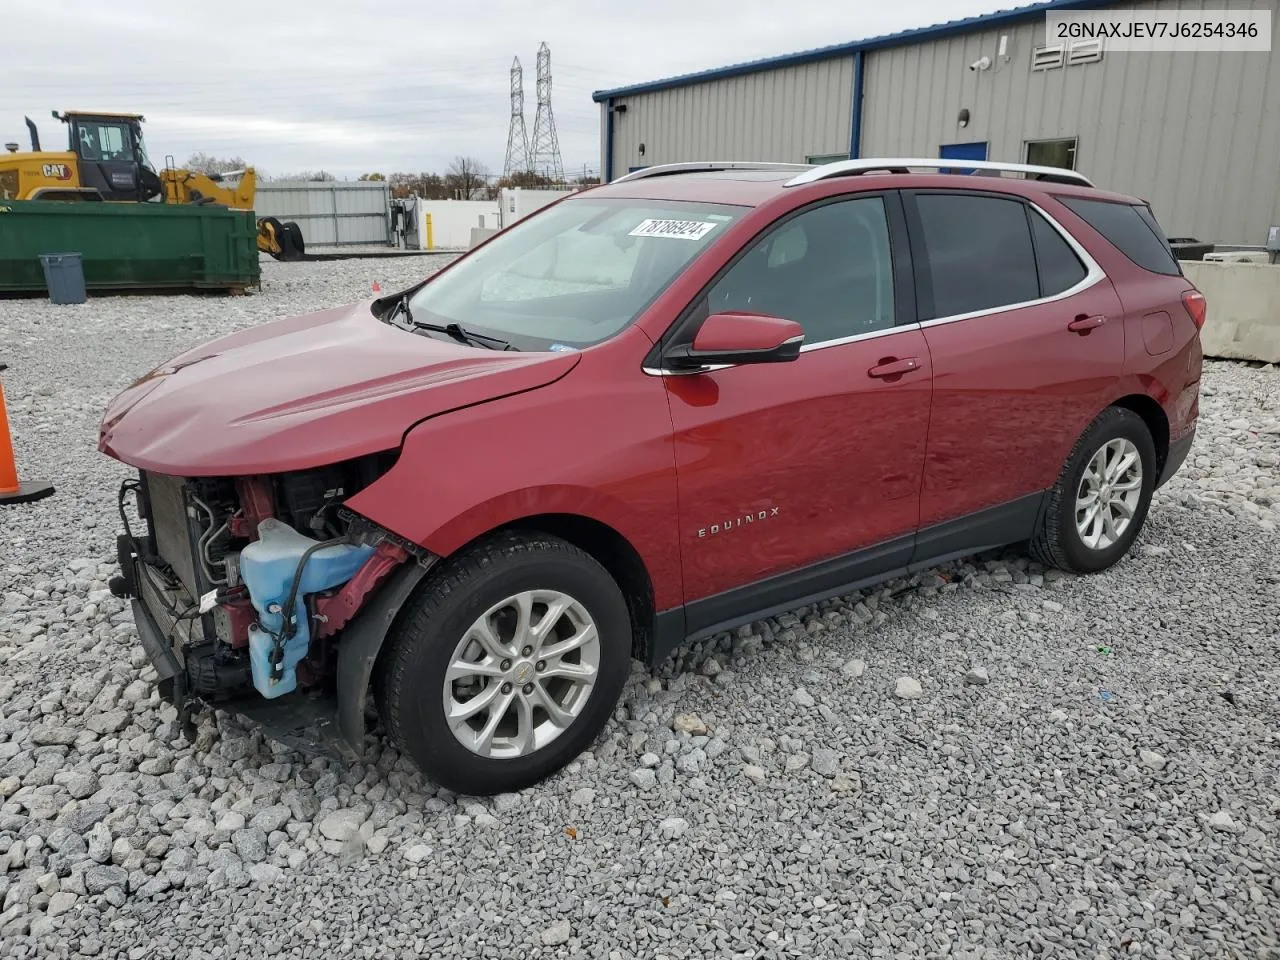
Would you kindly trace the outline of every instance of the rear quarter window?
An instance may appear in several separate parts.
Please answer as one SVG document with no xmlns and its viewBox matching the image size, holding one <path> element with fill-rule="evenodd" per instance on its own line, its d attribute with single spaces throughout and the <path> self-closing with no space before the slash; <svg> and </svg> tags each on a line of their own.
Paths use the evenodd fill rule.
<svg viewBox="0 0 1280 960">
<path fill-rule="evenodd" d="M 1146 206 L 1073 197 L 1058 197 L 1057 199 L 1106 238 L 1115 247 L 1135 264 L 1149 271 L 1164 275 L 1177 276 L 1182 273 L 1150 210 Z"/>
</svg>

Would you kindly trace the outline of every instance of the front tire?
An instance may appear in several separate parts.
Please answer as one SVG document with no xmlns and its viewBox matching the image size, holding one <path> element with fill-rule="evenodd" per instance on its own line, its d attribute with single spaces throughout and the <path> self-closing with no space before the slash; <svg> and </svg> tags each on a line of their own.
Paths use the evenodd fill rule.
<svg viewBox="0 0 1280 960">
<path fill-rule="evenodd" d="M 388 639 L 379 666 L 377 701 L 390 738 L 436 783 L 460 794 L 485 795 L 520 789 L 548 777 L 581 753 L 603 728 L 619 698 L 630 669 L 633 630 L 624 596 L 606 570 L 585 552 L 553 536 L 515 534 L 484 541 L 448 561 L 419 587 Z"/>
<path fill-rule="evenodd" d="M 1046 565 L 1082 574 L 1097 572 L 1112 566 L 1125 554 L 1142 528 L 1148 511 L 1158 471 L 1157 458 L 1151 434 L 1142 418 L 1127 408 L 1109 407 L 1095 419 L 1078 441 L 1049 495 L 1037 533 L 1030 543 L 1032 555 Z"/>
</svg>

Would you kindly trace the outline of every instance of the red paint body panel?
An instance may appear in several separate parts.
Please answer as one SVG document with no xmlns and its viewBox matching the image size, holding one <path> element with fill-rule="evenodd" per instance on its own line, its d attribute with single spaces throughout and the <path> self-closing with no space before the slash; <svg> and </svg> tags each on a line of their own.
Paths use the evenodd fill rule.
<svg viewBox="0 0 1280 960">
<path fill-rule="evenodd" d="M 365 303 L 248 329 L 188 352 L 144 378 L 115 399 L 106 412 L 98 446 L 102 451 L 142 469 L 184 476 L 234 476 L 305 469 L 397 447 L 411 424 L 439 413 L 554 382 L 578 362 L 575 354 L 495 352 L 417 335 L 379 321 Z"/>
<path fill-rule="evenodd" d="M 681 547 L 687 602 L 916 530 L 931 389 L 927 346 L 919 329 L 905 328 L 886 336 L 806 351 L 794 362 L 729 368 L 698 377 L 667 377 L 680 489 Z M 918 357 L 920 368 L 892 382 L 868 376 L 867 370 L 892 358 Z"/>
<path fill-rule="evenodd" d="M 1105 277 L 1089 289 L 1063 300 L 924 327 L 934 365 L 934 398 L 929 429 L 929 445 L 921 507 L 922 527 L 1011 501 L 1052 485 L 1077 438 L 1108 403 L 1125 362 L 1125 336 L 1121 303 Z M 1067 330 L 1075 316 L 1107 315 L 1108 321 L 1081 334 Z"/>
<path fill-rule="evenodd" d="M 346 501 L 351 510 L 444 557 L 496 527 L 539 515 L 565 514 L 597 520 L 627 538 L 649 571 L 657 610 L 666 610 L 1048 488 L 1084 427 L 1106 405 L 1133 393 L 1153 398 L 1166 411 L 1173 440 L 1194 427 L 1201 359 L 1198 332 L 1180 299 L 1189 282 L 1140 270 L 1053 197 L 1063 195 L 1124 199 L 1101 191 L 991 177 L 881 175 L 833 178 L 788 190 L 779 176 L 661 177 L 599 187 L 581 196 L 700 200 L 750 207 L 696 257 L 622 334 L 579 353 L 494 352 L 408 333 L 377 321 L 364 303 L 255 327 L 190 351 L 139 380 L 112 402 L 103 420 L 101 450 L 142 469 L 185 476 L 249 476 L 303 469 L 398 447 L 401 455 L 388 472 Z M 795 362 L 740 366 L 687 376 L 651 377 L 642 368 L 652 347 L 724 265 L 782 215 L 820 199 L 863 192 L 932 187 L 983 189 L 1032 199 L 1071 231 L 1111 278 L 1061 301 L 803 351 Z M 1170 349 L 1152 357 L 1142 318 L 1159 311 L 1170 316 Z M 1106 315 L 1108 322 L 1080 334 L 1066 328 L 1077 316 Z M 256 495 L 244 519 L 271 509 Z"/>
<path fill-rule="evenodd" d="M 624 536 L 642 556 L 652 580 L 658 610 L 682 603 L 676 509 L 677 497 L 670 414 L 662 379 L 643 375 L 639 364 L 652 344 L 634 327 L 606 344 L 581 352 L 579 366 L 554 389 L 535 390 L 493 401 L 420 423 L 407 435 L 399 459 L 389 472 L 347 502 L 353 510 L 438 554 L 447 555 L 487 531 L 513 521 L 543 514 L 570 514 L 597 520 Z"/>
<path fill-rule="evenodd" d="M 793 338 L 803 336 L 803 327 L 793 321 L 778 318 L 748 314 L 713 314 L 703 321 L 693 341 L 693 349 L 700 351 L 751 350 L 770 350 Z"/>
</svg>

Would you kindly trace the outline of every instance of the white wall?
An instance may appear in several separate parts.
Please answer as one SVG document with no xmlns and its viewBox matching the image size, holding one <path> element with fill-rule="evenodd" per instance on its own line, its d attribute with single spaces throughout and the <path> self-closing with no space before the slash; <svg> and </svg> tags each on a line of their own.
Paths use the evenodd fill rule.
<svg viewBox="0 0 1280 960">
<path fill-rule="evenodd" d="M 505 228 L 522 218 L 574 191 L 570 190 L 538 189 L 502 188 L 500 196 L 500 226 Z"/>
<path fill-rule="evenodd" d="M 422 249 L 441 249 L 466 250 L 470 243 L 471 229 L 480 225 L 480 218 L 484 217 L 484 227 L 497 228 L 499 224 L 499 204 L 494 201 L 430 200 L 418 200 L 418 235 L 421 240 Z M 427 214 L 431 216 L 430 246 L 426 224 Z"/>
</svg>

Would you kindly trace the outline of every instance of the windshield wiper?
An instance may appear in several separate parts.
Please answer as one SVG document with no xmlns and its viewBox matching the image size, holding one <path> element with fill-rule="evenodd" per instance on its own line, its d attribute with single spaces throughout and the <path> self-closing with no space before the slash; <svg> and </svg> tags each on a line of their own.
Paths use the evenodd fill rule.
<svg viewBox="0 0 1280 960">
<path fill-rule="evenodd" d="M 410 322 L 414 328 L 443 333 L 461 342 L 490 349 L 506 351 L 513 349 L 508 341 L 467 330 L 457 323 L 453 322 L 441 325 L 422 321 L 416 321 L 410 318 Z"/>
<path fill-rule="evenodd" d="M 406 320 L 412 327 L 413 323 L 412 313 L 409 304 L 409 295 L 405 294 L 394 304 L 390 312 L 385 315 L 383 319 L 389 323 L 393 323 L 402 314 Z"/>
<path fill-rule="evenodd" d="M 453 322 L 441 325 L 424 321 L 414 320 L 410 306 L 408 293 L 398 300 L 386 318 L 387 322 L 393 322 L 402 315 L 412 329 L 419 329 L 443 333 L 461 342 L 476 346 L 503 351 L 515 349 L 505 340 L 467 330 L 457 323 Z"/>
</svg>

